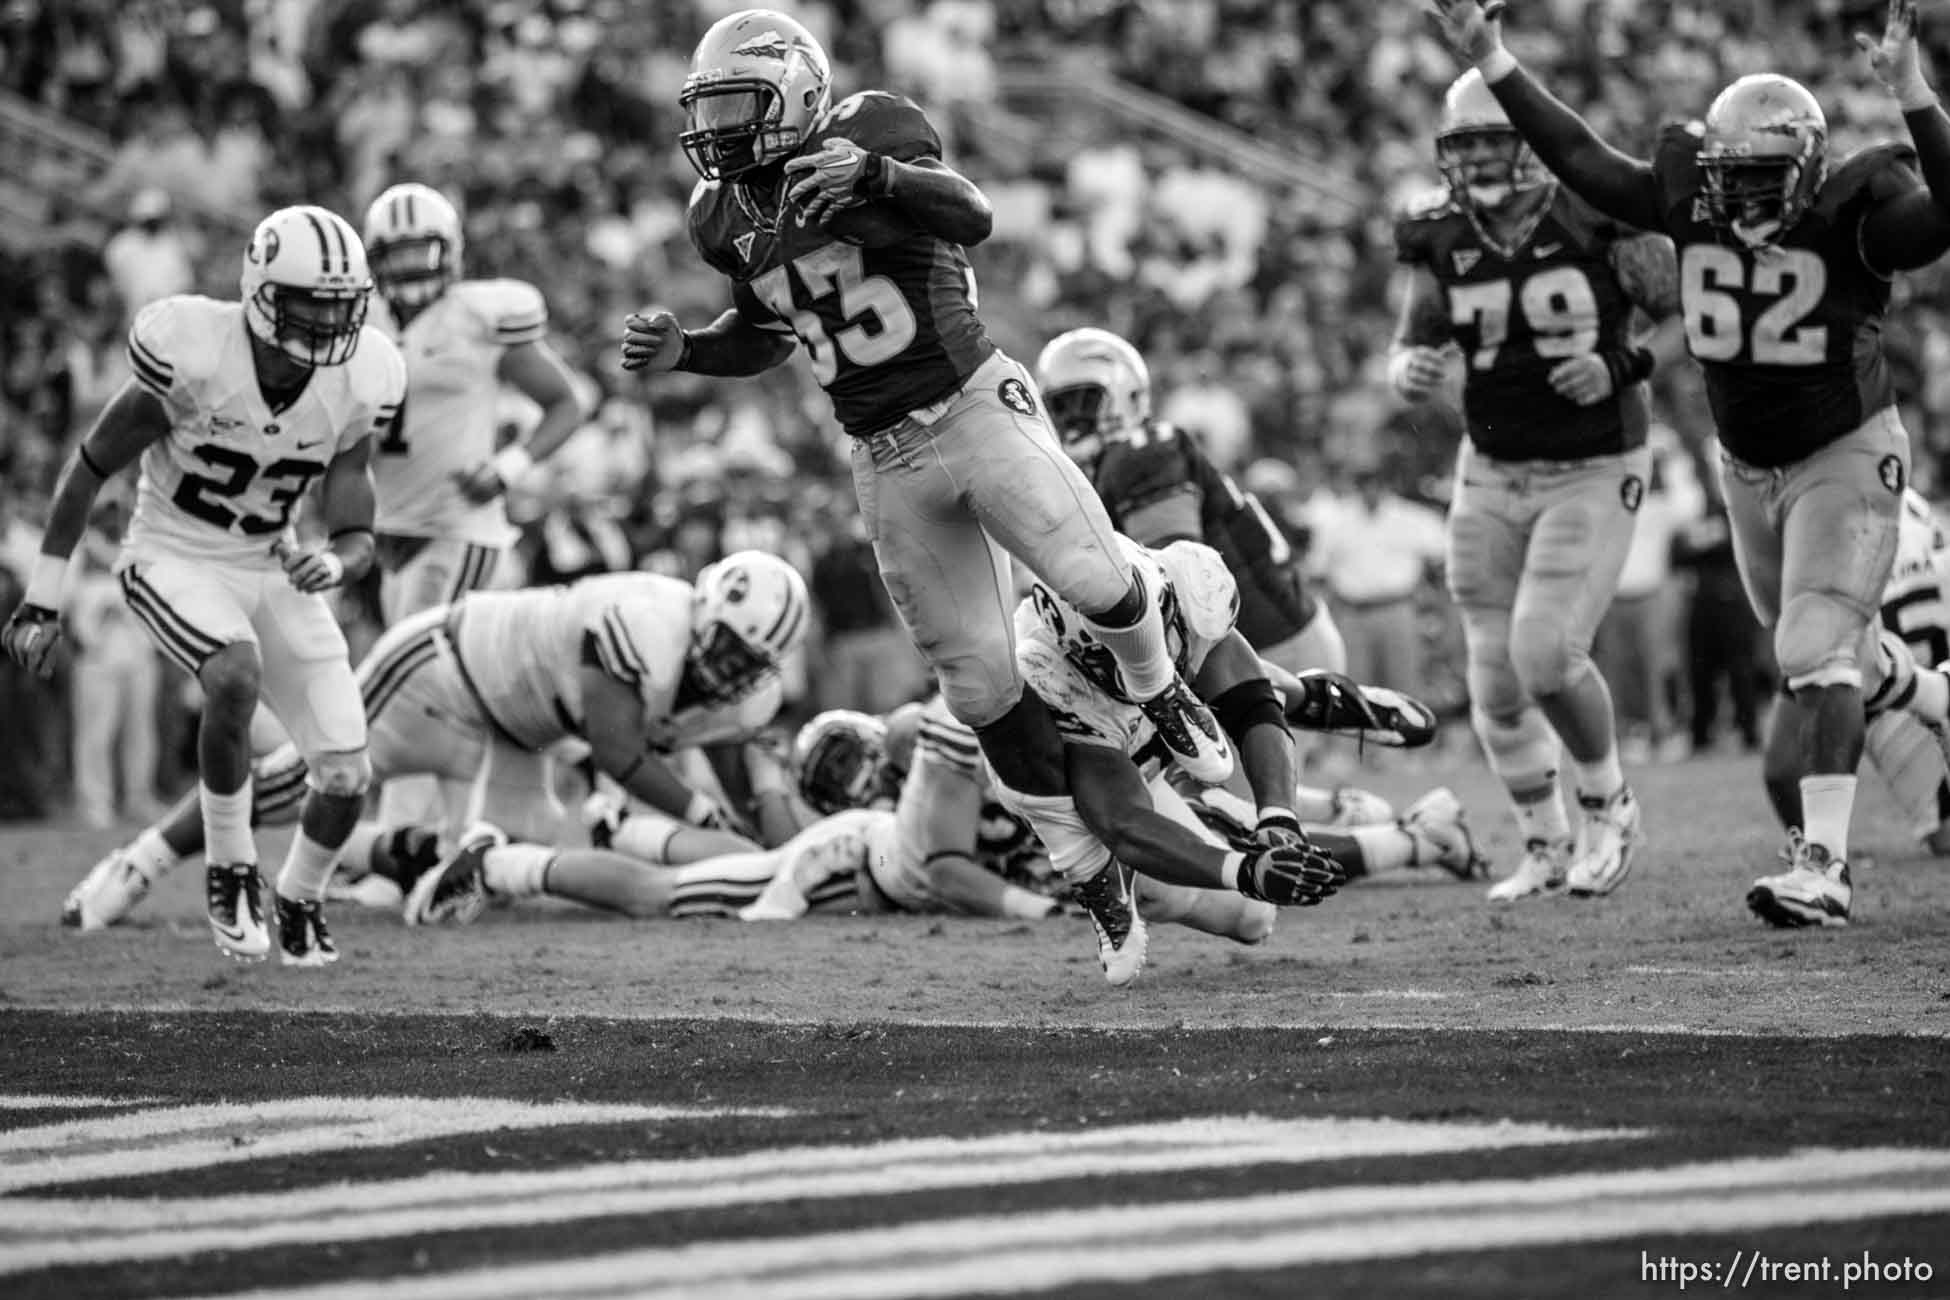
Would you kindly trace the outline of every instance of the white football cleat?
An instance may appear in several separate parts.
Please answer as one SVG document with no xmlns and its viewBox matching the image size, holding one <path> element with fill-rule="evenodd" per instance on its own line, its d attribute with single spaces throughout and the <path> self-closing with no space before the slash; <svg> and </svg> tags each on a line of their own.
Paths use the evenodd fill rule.
<svg viewBox="0 0 1950 1300">
<path fill-rule="evenodd" d="M 1119 988 L 1130 983 L 1139 975 L 1148 954 L 1148 931 L 1136 903 L 1133 871 L 1115 858 L 1089 880 L 1071 883 L 1072 894 L 1088 913 L 1097 938 L 1100 962 L 1108 983 Z"/>
<path fill-rule="evenodd" d="M 1567 840 L 1556 841 L 1534 840 L 1527 844 L 1525 854 L 1514 871 L 1491 887 L 1487 894 L 1489 901 L 1508 902 L 1538 896 L 1555 895 L 1563 891 L 1571 842 Z"/>
<path fill-rule="evenodd" d="M 1637 850 L 1643 841 L 1641 808 L 1629 786 L 1623 786 L 1609 798 L 1578 795 L 1581 817 L 1571 861 L 1566 871 L 1566 884 L 1573 897 L 1596 897 L 1611 893 L 1628 877 Z"/>
<path fill-rule="evenodd" d="M 261 879 L 254 863 L 206 863 L 206 915 L 217 947 L 235 960 L 250 962 L 263 961 L 269 952 L 271 940 L 261 905 Z"/>
<path fill-rule="evenodd" d="M 1846 860 L 1831 860 L 1826 847 L 1805 842 L 1799 830 L 1791 831 L 1786 854 L 1791 864 L 1786 873 L 1757 879 L 1746 896 L 1749 908 L 1768 923 L 1783 928 L 1848 925 L 1853 890 Z"/>
<path fill-rule="evenodd" d="M 107 928 L 122 921 L 148 893 L 152 882 L 136 868 L 126 849 L 118 847 L 98 861 L 84 878 L 65 897 L 61 915 L 62 925 L 87 933 Z"/>
<path fill-rule="evenodd" d="M 1401 819 L 1401 827 L 1417 840 L 1418 865 L 1439 865 L 1461 880 L 1488 876 L 1488 861 L 1479 851 L 1467 824 L 1466 812 L 1458 798 L 1445 786 L 1428 792 L 1408 809 Z M 1418 851 L 1425 845 L 1433 850 L 1433 858 L 1423 859 Z"/>
</svg>

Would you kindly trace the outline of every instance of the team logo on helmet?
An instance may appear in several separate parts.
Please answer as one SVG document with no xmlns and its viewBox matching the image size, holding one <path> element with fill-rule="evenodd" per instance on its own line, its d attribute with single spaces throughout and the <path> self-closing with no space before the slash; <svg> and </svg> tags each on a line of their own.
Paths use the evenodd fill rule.
<svg viewBox="0 0 1950 1300">
<path fill-rule="evenodd" d="M 751 583 L 749 574 L 740 567 L 729 572 L 724 578 L 724 598 L 728 604 L 742 603 L 750 591 Z"/>
<path fill-rule="evenodd" d="M 1905 487 L 1906 478 L 1904 465 L 1900 457 L 1894 454 L 1884 456 L 1879 462 L 1878 469 L 1879 478 L 1885 488 L 1893 494 L 1901 494 Z"/>
<path fill-rule="evenodd" d="M 1625 509 L 1630 513 L 1637 513 L 1643 500 L 1644 482 L 1638 475 L 1627 475 L 1620 485 L 1620 499 Z"/>
<path fill-rule="evenodd" d="M 768 30 L 760 35 L 734 48 L 733 54 L 739 56 L 779 59 L 783 61 L 794 49 L 793 42 L 776 30 Z"/>
<path fill-rule="evenodd" d="M 268 264 L 276 258 L 281 248 L 281 242 L 276 229 L 266 227 L 262 230 L 260 240 L 250 248 L 249 253 L 252 261 L 262 264 Z"/>
<path fill-rule="evenodd" d="M 1021 414 L 1031 416 L 1036 414 L 1035 404 L 1026 387 L 1020 379 L 1009 378 L 1002 381 L 998 389 L 998 396 L 1004 405 Z"/>
</svg>

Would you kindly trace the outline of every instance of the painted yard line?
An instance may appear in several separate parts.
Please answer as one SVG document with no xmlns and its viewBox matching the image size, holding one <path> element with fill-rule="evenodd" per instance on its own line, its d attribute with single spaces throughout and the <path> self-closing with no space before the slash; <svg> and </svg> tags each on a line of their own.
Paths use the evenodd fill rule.
<svg viewBox="0 0 1950 1300">
<path fill-rule="evenodd" d="M 1457 1024 L 1451 1011 L 1439 1019 L 1339 1022 L 1317 1019 L 1278 1019 L 1254 1013 L 1200 1019 L 1174 1012 L 1168 1023 L 1106 1023 L 1104 1008 L 1093 1007 L 1067 1015 L 1041 1014 L 1031 1007 L 1015 1020 L 891 1015 L 882 1006 L 867 1014 L 815 1018 L 724 1012 L 717 1008 L 654 1010 L 605 1007 L 600 1011 L 531 1013 L 569 1021 L 592 1020 L 647 1024 L 670 1022 L 718 1022 L 770 1028 L 829 1029 L 835 1024 L 909 1028 L 1031 1032 L 1047 1029 L 1083 1029 L 1113 1034 L 1181 1029 L 1257 1029 L 1336 1033 L 1368 1030 L 1485 1033 L 1641 1034 L 1710 1038 L 1790 1038 L 1820 1041 L 1866 1037 L 1936 1040 L 1950 1037 L 1950 1025 L 1920 1028 L 1912 1024 L 1863 1029 L 1853 1022 L 1784 1034 L 1777 1030 L 1668 1022 L 1532 1023 L 1513 1016 L 1507 1023 Z M 221 1009 L 171 1000 L 152 1004 L 89 1003 L 83 1004 L 8 1002 L 6 1011 L 76 1014 L 208 1015 Z M 290 1006 L 299 1013 L 381 1019 L 396 1016 L 461 1016 L 419 1008 L 383 1009 L 371 1006 L 306 1002 Z M 1367 996 L 1360 991 L 1310 991 L 1309 997 L 1347 1001 Z M 501 1020 L 519 1019 L 520 1011 L 496 1013 Z"/>
<path fill-rule="evenodd" d="M 704 1243 L 423 1277 L 256 1291 L 247 1296 L 305 1300 L 598 1300 L 626 1297 L 669 1300 L 708 1293 L 715 1300 L 873 1300 L 878 1297 L 1036 1291 L 1079 1282 L 1152 1278 L 1662 1234 L 1718 1233 L 1783 1225 L 1950 1211 L 1950 1153 L 1884 1149 L 1852 1152 L 1804 1151 L 1786 1157 L 1694 1164 L 1658 1170 L 1400 1186 L 1346 1187 L 1218 1200 L 1099 1206 L 1063 1213 L 970 1217 L 804 1236 Z"/>
<path fill-rule="evenodd" d="M 328 1150 L 398 1145 L 430 1138 L 505 1129 L 605 1123 L 643 1123 L 745 1117 L 783 1117 L 793 1113 L 787 1109 L 533 1103 L 484 1098 L 312 1097 L 250 1103 L 200 1105 L 143 1110 L 0 1132 L 0 1192 L 111 1177 L 132 1176 Z"/>
<path fill-rule="evenodd" d="M 0 1110 L 116 1108 L 159 1105 L 163 1099 L 151 1097 L 111 1097 L 53 1094 L 0 1094 Z"/>
<path fill-rule="evenodd" d="M 299 1243 L 351 1241 L 795 1200 L 835 1200 L 923 1191 L 1203 1169 L 1566 1144 L 1639 1136 L 1629 1131 L 1571 1131 L 1543 1125 L 1465 1124 L 1386 1120 L 1260 1120 L 1225 1118 L 1067 1134 L 1018 1133 L 983 1139 L 927 1139 L 865 1146 L 789 1148 L 700 1160 L 640 1161 L 510 1174 L 438 1174 L 386 1183 L 339 1184 L 296 1191 L 201 1199 L 8 1200 L 0 1224 L 0 1273 Z"/>
<path fill-rule="evenodd" d="M 1376 990 L 1329 992 L 1326 996 L 1337 999 L 1387 999 L 1417 1001 L 1449 1000 L 1459 996 L 1454 992 L 1423 989 L 1380 989 Z"/>
</svg>

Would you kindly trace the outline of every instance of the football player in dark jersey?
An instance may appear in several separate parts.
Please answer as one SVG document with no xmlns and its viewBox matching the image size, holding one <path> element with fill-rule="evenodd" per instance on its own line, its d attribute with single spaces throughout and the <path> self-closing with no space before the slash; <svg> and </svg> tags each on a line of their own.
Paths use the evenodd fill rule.
<svg viewBox="0 0 1950 1300">
<path fill-rule="evenodd" d="M 1224 733 L 1175 671 L 1157 602 L 1123 557 L 1102 505 L 1061 450 L 1029 372 L 995 348 L 976 312 L 976 288 L 964 248 L 988 237 L 992 212 L 979 189 L 944 164 L 935 129 L 912 101 L 872 90 L 832 103 L 828 57 L 803 26 L 776 12 L 749 9 L 716 22 L 697 47 L 680 100 L 690 122 L 679 143 L 703 179 L 691 197 L 688 230 L 703 259 L 732 281 L 732 308 L 704 328 L 684 330 L 670 313 L 655 310 L 629 318 L 622 347 L 625 368 L 745 377 L 781 364 L 802 344 L 852 443 L 854 478 L 885 586 L 916 644 L 932 665 L 952 714 L 975 730 L 995 771 L 1054 794 L 1063 791 L 1061 741 L 1045 706 L 1024 688 L 1014 660 L 1012 555 L 1086 612 L 1180 764 L 1201 780 L 1222 781 L 1234 765 Z"/>
<path fill-rule="evenodd" d="M 1593 636 L 1615 592 L 1649 474 L 1645 380 L 1657 364 L 1683 357 L 1672 242 L 1662 235 L 1631 232 L 1562 190 L 1517 135 L 1478 72 L 1470 70 L 1449 87 L 1435 140 L 1444 189 L 1408 208 L 1395 225 L 1402 311 L 1390 357 L 1391 385 L 1408 401 L 1428 400 L 1446 386 L 1452 345 L 1463 358 L 1462 403 L 1466 420 L 1448 523 L 1447 581 L 1464 623 L 1472 724 L 1491 766 L 1508 790 L 1526 849 L 1517 868 L 1488 891 L 1494 902 L 1557 894 L 1605 896 L 1626 878 L 1641 840 L 1641 810 L 1620 769 L 1610 689 L 1589 654 Z M 1560 741 L 1575 765 L 1579 818 L 1574 834 L 1559 783 Z M 1646 343 L 1632 334 L 1635 310 L 1663 323 Z"/>
<path fill-rule="evenodd" d="M 1799 761 L 1803 827 L 1789 836 L 1790 870 L 1756 880 L 1746 899 L 1754 912 L 1777 926 L 1846 924 L 1852 896 L 1847 864 L 1848 826 L 1864 735 L 1864 686 L 1879 672 L 1872 621 L 1895 555 L 1909 452 L 1880 338 L 1894 272 L 1932 263 L 1950 248 L 1950 122 L 1920 67 L 1914 0 L 1892 0 L 1881 41 L 1859 36 L 1876 74 L 1897 98 L 1915 147 L 1875 146 L 1829 166 L 1825 117 L 1807 88 L 1778 74 L 1743 76 L 1714 99 L 1702 124 L 1665 129 L 1649 161 L 1616 151 L 1520 68 L 1500 39 L 1500 2 L 1433 0 L 1435 17 L 1456 50 L 1481 73 L 1519 132 L 1549 169 L 1600 212 L 1633 228 L 1666 232 L 1678 245 L 1681 307 L 1690 351 L 1702 364 L 1722 446 L 1721 471 L 1741 574 L 1756 614 L 1770 630 L 1789 697 L 1776 709 L 1770 746 Z"/>
<path fill-rule="evenodd" d="M 1239 630 L 1260 657 L 1294 673 L 1315 669 L 1345 671 L 1346 649 L 1328 611 L 1309 590 L 1289 540 L 1260 503 L 1211 462 L 1194 436 L 1154 417 L 1148 364 L 1133 344 L 1106 329 L 1082 328 L 1064 333 L 1047 344 L 1037 360 L 1036 376 L 1065 450 L 1089 478 L 1117 530 L 1151 548 L 1182 539 L 1202 542 L 1218 552 L 1237 581 L 1240 595 Z"/>
</svg>

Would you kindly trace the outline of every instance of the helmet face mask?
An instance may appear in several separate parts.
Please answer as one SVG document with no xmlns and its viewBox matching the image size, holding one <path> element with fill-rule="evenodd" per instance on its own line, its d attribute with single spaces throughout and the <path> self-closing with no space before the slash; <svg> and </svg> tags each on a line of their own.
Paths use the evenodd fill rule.
<svg viewBox="0 0 1950 1300">
<path fill-rule="evenodd" d="M 1485 216 L 1499 216 L 1518 199 L 1553 185 L 1548 173 L 1518 133 L 1506 127 L 1467 127 L 1438 136 L 1436 145 L 1438 165 L 1451 190 Z"/>
<path fill-rule="evenodd" d="M 1046 405 L 1067 454 L 1077 463 L 1088 466 L 1100 456 L 1107 442 L 1137 435 L 1151 419 L 1150 376 L 1141 354 L 1126 340 L 1104 329 L 1085 328 L 1070 331 L 1051 341 L 1039 356 L 1035 374 Z"/>
<path fill-rule="evenodd" d="M 826 815 L 870 805 L 883 791 L 883 773 L 886 749 L 886 726 L 879 719 L 850 710 L 833 710 L 816 716 L 801 729 L 793 747 L 799 794 L 811 808 Z"/>
<path fill-rule="evenodd" d="M 802 644 L 808 622 L 809 599 L 803 579 L 785 561 L 766 552 L 739 552 L 705 568 L 694 583 L 690 640 L 678 694 L 681 704 L 728 705 L 743 699 L 780 674 L 782 662 Z"/>
<path fill-rule="evenodd" d="M 683 675 L 685 693 L 691 698 L 723 703 L 731 703 L 746 697 L 779 671 L 777 662 L 746 641 L 730 627 L 722 623 L 711 625 L 694 635 Z"/>
<path fill-rule="evenodd" d="M 458 211 L 442 194 L 422 184 L 409 182 L 392 186 L 376 198 L 366 214 L 364 234 L 368 257 L 378 290 L 395 312 L 413 313 L 433 302 L 459 276 L 463 238 Z"/>
<path fill-rule="evenodd" d="M 246 323 L 254 339 L 307 369 L 345 364 L 355 354 L 366 318 L 372 285 L 362 242 L 343 219 L 323 208 L 301 206 L 277 210 L 259 224 L 245 252 L 239 287 Z"/>
<path fill-rule="evenodd" d="M 1708 220 L 1752 248 L 1770 245 L 1792 228 L 1811 206 L 1825 177 L 1826 121 L 1818 103 L 1805 88 L 1785 77 L 1762 73 L 1738 79 L 1717 97 L 1706 114 L 1703 143 L 1697 156 Z"/>
<path fill-rule="evenodd" d="M 764 10 L 749 10 L 721 19 L 700 40 L 678 101 L 688 121 L 678 143 L 696 171 L 707 181 L 736 181 L 779 163 L 807 141 L 814 121 L 827 106 L 831 80 L 828 56 L 802 25 L 784 15 Z"/>
</svg>

